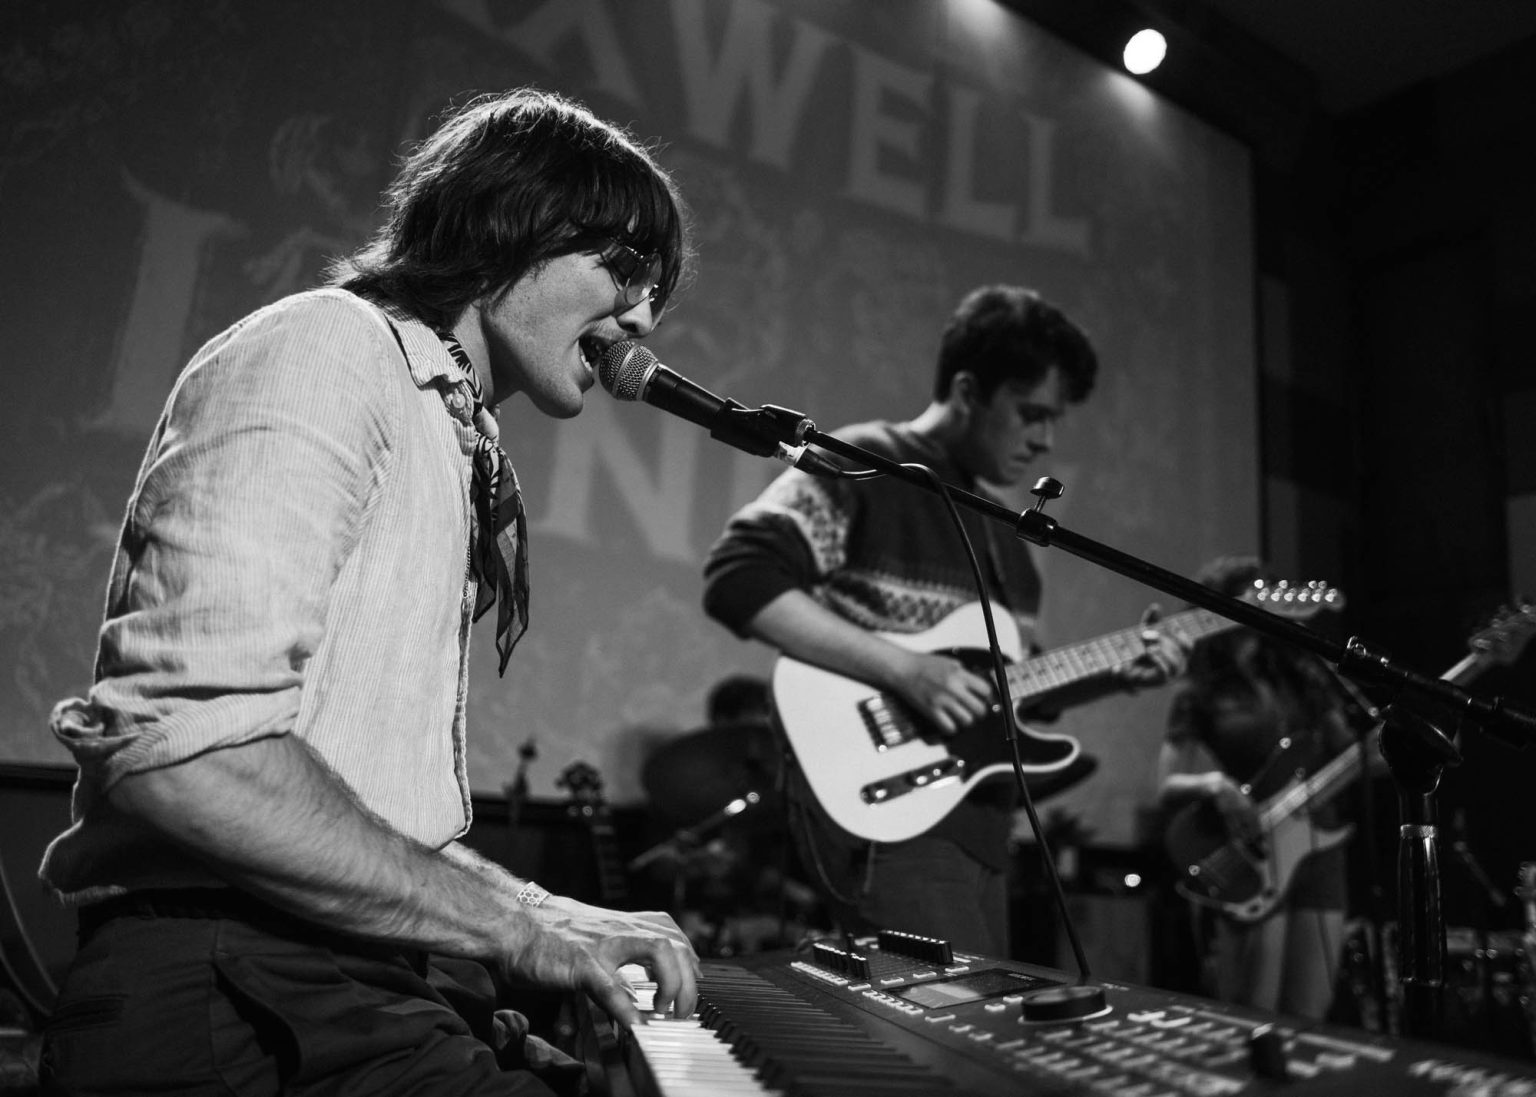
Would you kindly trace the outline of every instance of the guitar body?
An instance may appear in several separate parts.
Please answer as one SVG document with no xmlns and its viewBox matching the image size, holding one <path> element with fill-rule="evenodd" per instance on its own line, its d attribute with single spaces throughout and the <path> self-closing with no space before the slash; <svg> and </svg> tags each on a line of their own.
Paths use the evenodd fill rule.
<svg viewBox="0 0 1536 1097">
<path fill-rule="evenodd" d="M 778 720 L 818 802 L 841 828 L 871 841 L 894 842 L 917 837 L 945 817 L 977 784 L 1011 775 L 1014 761 L 1000 710 L 948 739 L 893 695 L 785 655 L 776 662 L 770 687 Z M 1017 708 L 1137 660 L 1147 649 L 1141 625 L 1025 658 L 1014 617 L 996 606 L 993 615 L 1011 696 Z M 989 680 L 992 675 L 982 603 L 965 604 L 929 630 L 911 633 L 876 633 L 886 640 L 909 649 L 954 657 Z M 1297 587 L 1282 581 L 1276 585 L 1256 584 L 1240 600 L 1298 621 L 1344 605 L 1341 592 L 1316 582 Z M 1019 756 L 1025 774 L 1048 774 L 1067 768 L 1082 752 L 1076 739 L 1020 727 Z M 1157 628 L 1186 643 L 1236 627 L 1237 621 L 1202 609 L 1188 609 L 1160 619 Z"/>
<path fill-rule="evenodd" d="M 805 778 L 821 806 L 841 828 L 871 841 L 894 842 L 917 837 L 944 818 L 978 784 L 1012 774 L 1012 757 L 1001 712 L 987 716 L 948 740 L 896 698 L 872 686 L 785 656 L 777 661 L 771 679 L 776 713 Z M 913 633 L 880 633 L 885 639 L 909 649 L 954 656 L 982 675 L 992 677 L 981 605 L 975 602 L 954 612 L 928 631 Z M 1066 767 L 1080 754 L 1080 743 L 1068 736 L 1044 735 L 1021 726 L 1020 753 L 1026 773 L 1049 773 Z M 994 606 L 993 613 L 1001 650 L 1015 662 L 1024 655 L 1016 625 L 1008 611 Z"/>
<path fill-rule="evenodd" d="M 1175 890 L 1191 901 L 1216 910 L 1238 922 L 1255 923 L 1269 916 L 1284 898 L 1301 863 L 1310 856 L 1332 849 L 1348 839 L 1353 828 L 1347 825 L 1332 829 L 1314 826 L 1305 814 L 1291 814 L 1264 829 L 1265 855 L 1229 839 L 1218 812 L 1207 801 L 1187 806 L 1171 820 L 1164 841 L 1181 874 Z M 1296 789 L 1301 782 L 1294 782 L 1287 791 Z"/>
</svg>

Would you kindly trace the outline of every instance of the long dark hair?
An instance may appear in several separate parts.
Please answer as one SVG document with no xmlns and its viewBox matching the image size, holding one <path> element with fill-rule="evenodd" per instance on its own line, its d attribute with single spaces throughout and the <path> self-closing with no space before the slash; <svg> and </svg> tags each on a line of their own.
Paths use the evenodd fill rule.
<svg viewBox="0 0 1536 1097">
<path fill-rule="evenodd" d="M 644 146 L 622 129 L 600 120 L 581 104 L 549 92 L 526 88 L 476 98 L 455 111 L 410 153 L 384 197 L 387 220 L 369 242 L 351 256 L 335 261 L 327 272 L 331 282 L 353 291 L 392 298 L 434 327 L 449 327 L 472 301 L 506 289 L 524 275 L 557 256 L 600 248 L 611 238 L 642 252 L 660 252 L 663 264 L 656 308 L 675 291 L 688 264 L 687 210 L 673 180 Z"/>
</svg>

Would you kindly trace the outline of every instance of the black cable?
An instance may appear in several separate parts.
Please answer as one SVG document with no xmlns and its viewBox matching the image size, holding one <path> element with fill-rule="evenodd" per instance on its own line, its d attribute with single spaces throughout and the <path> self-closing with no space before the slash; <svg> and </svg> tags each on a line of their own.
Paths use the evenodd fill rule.
<svg viewBox="0 0 1536 1097">
<path fill-rule="evenodd" d="M 1324 1021 L 1333 1004 L 1333 999 L 1336 995 L 1338 975 L 1341 966 L 1342 936 L 1339 942 L 1331 948 L 1326 916 L 1329 912 L 1327 908 L 1314 908 L 1314 922 L 1324 961 L 1327 985 L 1330 989 L 1330 999 L 1324 1008 L 1324 1016 L 1315 1019 Z M 1316 827 L 1310 816 L 1307 821 L 1309 845 L 1308 857 L 1315 857 L 1319 851 Z M 1340 856 L 1344 856 L 1343 848 L 1337 847 Z M 1281 916 L 1288 917 L 1282 906 Z"/>
<path fill-rule="evenodd" d="M 44 1021 L 51 1015 L 53 1001 L 57 1000 L 58 991 L 41 960 L 39 951 L 27 931 L 17 907 L 4 864 L 4 859 L 0 857 L 0 891 L 3 895 L 17 936 L 43 990 L 49 999 L 46 1003 L 36 995 L 14 965 L 4 948 L 0 946 L 0 966 L 11 983 L 37 1018 Z"/>
<path fill-rule="evenodd" d="M 997 635 L 989 597 L 976 554 L 947 484 L 929 467 L 915 463 L 904 463 L 902 468 L 925 475 L 943 501 L 963 546 L 976 588 L 986 630 L 1002 715 L 1013 759 L 1013 771 L 1021 800 L 1040 850 L 1041 856 L 1078 970 L 1078 983 L 1086 982 L 1091 978 L 1086 956 L 1069 911 L 1054 861 L 1025 779 L 1019 747 L 1020 734 L 1008 684 L 1006 663 Z"/>
</svg>

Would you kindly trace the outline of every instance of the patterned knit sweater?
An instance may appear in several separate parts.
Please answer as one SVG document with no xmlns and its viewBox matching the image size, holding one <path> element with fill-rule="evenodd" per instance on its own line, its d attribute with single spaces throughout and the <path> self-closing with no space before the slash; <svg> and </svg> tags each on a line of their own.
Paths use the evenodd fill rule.
<svg viewBox="0 0 1536 1097">
<path fill-rule="evenodd" d="M 705 611 L 741 636 L 756 613 L 788 589 L 801 589 L 848 621 L 869 629 L 888 632 L 917 632 L 930 628 L 958 608 L 978 598 L 968 560 L 942 500 L 932 493 L 890 477 L 859 481 L 819 479 L 793 469 L 781 475 L 732 519 L 706 559 Z M 961 516 L 992 598 L 1012 610 L 1026 648 L 1032 645 L 1041 592 L 1039 576 L 1024 545 L 991 521 L 961 508 Z M 929 833 L 953 839 L 977 859 L 1000 870 L 1007 866 L 1014 793 L 1006 782 L 988 782 Z M 877 422 L 854 425 L 836 432 L 839 438 L 893 460 L 926 464 L 950 485 L 975 493 L 977 485 L 944 450 L 903 424 Z"/>
</svg>

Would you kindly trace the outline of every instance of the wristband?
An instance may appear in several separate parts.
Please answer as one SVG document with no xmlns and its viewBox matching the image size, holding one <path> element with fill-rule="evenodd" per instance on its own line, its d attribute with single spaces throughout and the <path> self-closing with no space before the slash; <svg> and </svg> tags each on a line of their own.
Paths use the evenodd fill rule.
<svg viewBox="0 0 1536 1097">
<path fill-rule="evenodd" d="M 528 880 L 516 894 L 515 899 L 518 903 L 532 907 L 539 907 L 549 896 L 549 892 L 534 882 Z"/>
</svg>

